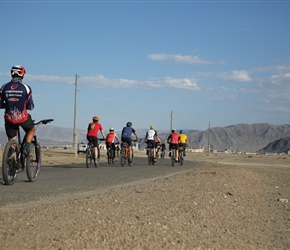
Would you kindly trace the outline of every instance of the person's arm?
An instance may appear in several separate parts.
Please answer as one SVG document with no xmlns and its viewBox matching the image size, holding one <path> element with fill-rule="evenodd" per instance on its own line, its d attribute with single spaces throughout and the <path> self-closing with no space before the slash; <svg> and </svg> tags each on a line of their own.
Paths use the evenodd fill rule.
<svg viewBox="0 0 290 250">
<path fill-rule="evenodd" d="M 103 137 L 103 139 L 105 139 L 105 135 L 103 130 L 102 128 L 101 133 Z"/>
<path fill-rule="evenodd" d="M 118 143 L 120 144 L 120 141 L 116 133 L 115 134 L 115 138 L 116 138 Z"/>
<path fill-rule="evenodd" d="M 137 132 L 135 130 L 134 134 L 136 138 L 136 142 L 137 141 L 139 140 Z"/>
<path fill-rule="evenodd" d="M 170 134 L 167 139 L 167 143 L 169 144 L 170 143 L 171 135 L 172 134 Z"/>
<path fill-rule="evenodd" d="M 147 131 L 145 136 L 145 140 L 144 138 L 145 143 L 147 143 L 148 133 L 148 131 Z"/>
<path fill-rule="evenodd" d="M 1 87 L 0 94 L 0 109 L 4 109 L 5 108 L 5 104 L 6 104 L 3 97 L 2 96 L 2 89 Z"/>
</svg>

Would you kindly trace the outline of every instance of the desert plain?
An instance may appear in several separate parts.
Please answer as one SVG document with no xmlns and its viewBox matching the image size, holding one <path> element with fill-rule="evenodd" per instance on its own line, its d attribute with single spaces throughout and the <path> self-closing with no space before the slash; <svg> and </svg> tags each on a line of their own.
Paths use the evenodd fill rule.
<svg viewBox="0 0 290 250">
<path fill-rule="evenodd" d="M 206 249 L 290 249 L 290 155 L 265 155 L 188 153 L 185 160 L 189 162 L 194 161 L 202 166 L 188 171 L 169 176 L 111 188 L 107 190 L 85 193 L 81 193 L 76 197 L 69 197 L 31 204 L 22 204 L 16 207 L 9 206 L 0 208 L 0 249 L 103 249 Z M 76 164 L 84 161 L 84 155 L 77 155 L 71 150 L 44 149 L 42 154 L 43 158 L 42 162 L 43 166 L 53 164 L 71 163 Z M 145 157 L 144 151 L 138 151 L 135 156 Z M 104 155 L 102 161 L 106 160 Z"/>
</svg>

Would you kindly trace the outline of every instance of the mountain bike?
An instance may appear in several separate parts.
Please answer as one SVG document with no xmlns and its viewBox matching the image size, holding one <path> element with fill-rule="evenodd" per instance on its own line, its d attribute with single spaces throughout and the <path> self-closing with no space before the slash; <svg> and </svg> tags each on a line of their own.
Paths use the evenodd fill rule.
<svg viewBox="0 0 290 250">
<path fill-rule="evenodd" d="M 12 185 L 15 181 L 18 173 L 22 171 L 26 170 L 27 177 L 30 182 L 34 182 L 37 178 L 40 170 L 41 164 L 41 147 L 36 135 L 32 138 L 30 153 L 29 155 L 23 154 L 23 147 L 25 140 L 25 136 L 23 140 L 21 138 L 20 131 L 20 127 L 18 127 L 17 135 L 17 139 L 12 139 L 7 142 L 4 150 L 2 164 L 2 174 L 5 185 Z M 53 119 L 45 119 L 33 124 L 37 127 L 41 124 L 45 124 L 49 123 L 53 121 Z"/>
<path fill-rule="evenodd" d="M 126 164 L 127 161 L 129 166 L 133 165 L 132 164 L 132 162 L 134 154 L 133 147 L 132 148 L 132 158 L 130 162 L 129 158 L 130 158 L 129 146 L 127 142 L 122 142 L 121 145 L 120 155 L 121 157 L 121 165 L 123 168 Z M 137 140 L 131 140 L 135 142 Z"/>
<path fill-rule="evenodd" d="M 86 154 L 86 165 L 88 169 L 94 162 L 94 166 L 97 167 L 99 166 L 100 156 L 100 151 L 99 144 L 97 145 L 98 153 L 98 157 L 99 158 L 95 159 L 95 154 L 94 145 L 92 140 L 89 140 L 88 145 L 88 146 Z M 98 138 L 98 140 L 102 141 L 105 139 Z"/>
<path fill-rule="evenodd" d="M 107 153 L 107 157 L 108 163 L 109 165 L 113 164 L 114 165 L 115 158 L 114 156 L 114 152 L 112 143 L 110 143 L 109 145 L 108 143 Z M 114 143 L 117 144 L 119 143 Z M 115 153 L 116 155 L 116 152 Z"/>
</svg>

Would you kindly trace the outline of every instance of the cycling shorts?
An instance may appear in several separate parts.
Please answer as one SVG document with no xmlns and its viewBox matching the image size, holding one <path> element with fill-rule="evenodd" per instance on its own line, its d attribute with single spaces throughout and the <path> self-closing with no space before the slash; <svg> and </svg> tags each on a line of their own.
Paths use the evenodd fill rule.
<svg viewBox="0 0 290 250">
<path fill-rule="evenodd" d="M 183 149 L 184 151 L 186 148 L 187 144 L 185 143 L 179 143 L 179 148 Z"/>
<path fill-rule="evenodd" d="M 99 143 L 98 142 L 98 138 L 94 136 L 87 136 L 87 139 L 90 143 L 92 140 L 94 147 L 98 147 Z"/>
<path fill-rule="evenodd" d="M 132 146 L 132 139 L 130 138 L 121 138 L 122 143 L 123 142 L 125 142 L 129 145 L 127 146 Z"/>
<path fill-rule="evenodd" d="M 110 147 L 113 151 L 114 150 L 116 149 L 115 143 L 111 143 L 107 142 L 106 145 L 107 151 Z"/>
<path fill-rule="evenodd" d="M 171 144 L 170 142 L 169 149 L 170 150 L 174 149 L 178 150 L 179 149 L 179 145 L 177 144 Z"/>
<path fill-rule="evenodd" d="M 22 123 L 18 124 L 13 124 L 7 121 L 5 121 L 5 126 L 6 134 L 8 138 L 12 138 L 16 136 L 17 136 L 17 132 L 19 128 L 20 125 L 26 134 L 27 133 L 34 128 L 34 122 L 31 117 L 31 115 L 29 115 L 26 121 Z"/>
<path fill-rule="evenodd" d="M 146 144 L 147 142 L 147 148 L 156 148 L 156 142 L 155 144 L 154 140 L 147 140 Z"/>
</svg>

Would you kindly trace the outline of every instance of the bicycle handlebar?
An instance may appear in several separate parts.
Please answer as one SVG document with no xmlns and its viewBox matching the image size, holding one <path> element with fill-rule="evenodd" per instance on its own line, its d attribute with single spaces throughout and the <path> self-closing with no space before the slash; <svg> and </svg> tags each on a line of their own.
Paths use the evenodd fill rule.
<svg viewBox="0 0 290 250">
<path fill-rule="evenodd" d="M 42 124 L 46 124 L 51 122 L 55 120 L 52 119 L 42 119 L 44 120 L 40 120 L 39 122 L 33 124 L 36 125 L 37 125 L 41 123 Z"/>
</svg>

